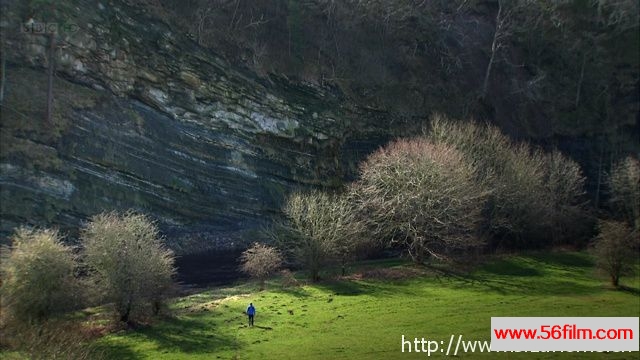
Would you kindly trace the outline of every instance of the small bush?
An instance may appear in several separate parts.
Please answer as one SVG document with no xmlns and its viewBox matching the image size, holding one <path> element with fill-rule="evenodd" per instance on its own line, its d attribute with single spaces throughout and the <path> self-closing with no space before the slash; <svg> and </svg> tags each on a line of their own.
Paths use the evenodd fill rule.
<svg viewBox="0 0 640 360">
<path fill-rule="evenodd" d="M 633 231 L 626 223 L 615 221 L 601 221 L 599 226 L 600 232 L 594 243 L 594 251 L 598 267 L 607 273 L 611 280 L 613 286 L 618 287 L 620 278 L 631 271 L 634 263 L 638 260 L 638 252 L 639 238 L 638 233 Z"/>
<path fill-rule="evenodd" d="M 156 225 L 144 215 L 127 212 L 123 214 L 112 212 L 94 216 L 83 230 L 81 236 L 84 247 L 84 256 L 91 278 L 105 301 L 113 302 L 120 321 L 129 322 L 132 317 L 144 315 L 150 313 L 157 314 L 164 299 L 173 285 L 172 278 L 175 272 L 173 254 L 163 244 Z"/>
<path fill-rule="evenodd" d="M 286 269 L 284 269 L 280 271 L 281 279 L 281 283 L 282 287 L 286 288 L 295 287 L 300 285 L 298 281 L 290 270 Z"/>
<path fill-rule="evenodd" d="M 99 360 L 105 358 L 103 352 L 90 342 L 92 339 L 82 332 L 81 325 L 75 322 L 67 320 L 62 320 L 58 321 L 47 321 L 32 325 L 21 324 L 11 327 L 10 331 L 6 332 L 3 337 L 3 341 L 7 347 L 18 350 L 20 353 L 26 355 L 28 359 L 39 360 L 62 359 L 85 360 Z"/>
<path fill-rule="evenodd" d="M 261 289 L 264 289 L 266 279 L 282 266 L 283 259 L 279 251 L 273 247 L 255 242 L 251 247 L 243 252 L 240 258 L 241 264 L 241 270 L 245 273 L 259 280 Z"/>
<path fill-rule="evenodd" d="M 2 249 L 0 268 L 2 283 L 0 289 L 1 300 L 3 312 L 3 321 L 28 323 L 29 324 L 42 322 L 57 314 L 70 310 L 79 305 L 79 289 L 74 273 L 75 266 L 74 256 L 71 248 L 62 244 L 59 234 L 52 230 L 37 230 L 21 228 L 12 236 L 12 247 Z"/>
<path fill-rule="evenodd" d="M 640 161 L 629 156 L 616 164 L 608 178 L 609 186 L 611 193 L 611 202 L 615 211 L 631 225 L 636 231 L 640 231 Z"/>
</svg>

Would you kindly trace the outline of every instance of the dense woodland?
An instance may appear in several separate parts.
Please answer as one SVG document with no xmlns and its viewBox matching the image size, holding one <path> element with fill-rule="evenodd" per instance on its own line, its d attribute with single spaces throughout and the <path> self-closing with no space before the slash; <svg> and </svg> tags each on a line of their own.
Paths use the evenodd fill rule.
<svg viewBox="0 0 640 360">
<path fill-rule="evenodd" d="M 188 32 L 198 43 L 263 74 L 272 72 L 284 74 L 294 81 L 303 81 L 334 87 L 350 99 L 371 107 L 404 114 L 409 118 L 425 116 L 437 111 L 461 118 L 473 117 L 498 123 L 512 136 L 558 142 L 564 137 L 603 138 L 599 146 L 617 155 L 628 149 L 625 141 L 637 140 L 638 76 L 638 3 L 634 1 L 606 0 L 536 1 L 517 0 L 505 1 L 456 0 L 452 1 L 383 1 L 327 0 L 255 2 L 236 0 L 192 1 L 146 1 L 147 7 L 170 24 Z"/>
<path fill-rule="evenodd" d="M 602 171 L 609 171 L 616 161 L 632 151 L 637 154 L 640 141 L 639 121 L 640 65 L 639 35 L 638 2 L 631 0 L 581 0 L 547 1 L 507 0 L 494 1 L 472 0 L 438 1 L 399 0 L 389 1 L 324 0 L 259 2 L 235 0 L 192 0 L 184 1 L 145 1 L 149 10 L 172 25 L 190 34 L 195 41 L 261 74 L 276 73 L 285 75 L 293 81 L 310 82 L 331 88 L 358 104 L 401 115 L 407 120 L 398 132 L 410 133 L 435 111 L 457 118 L 472 118 L 497 124 L 512 137 L 530 140 L 547 148 L 558 147 L 579 161 L 588 176 L 587 187 L 596 206 L 602 206 Z"/>
</svg>

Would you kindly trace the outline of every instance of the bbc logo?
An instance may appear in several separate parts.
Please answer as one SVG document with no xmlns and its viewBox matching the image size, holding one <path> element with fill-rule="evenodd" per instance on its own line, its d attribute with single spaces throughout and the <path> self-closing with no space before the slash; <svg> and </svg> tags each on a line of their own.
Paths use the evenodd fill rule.
<svg viewBox="0 0 640 360">
<path fill-rule="evenodd" d="M 36 34 L 56 34 L 60 32 L 67 33 L 71 33 L 75 32 L 79 30 L 79 25 L 72 23 L 62 24 L 51 22 L 46 23 L 44 22 L 37 22 L 32 20 L 32 19 L 21 25 L 21 32 L 25 33 Z"/>
</svg>

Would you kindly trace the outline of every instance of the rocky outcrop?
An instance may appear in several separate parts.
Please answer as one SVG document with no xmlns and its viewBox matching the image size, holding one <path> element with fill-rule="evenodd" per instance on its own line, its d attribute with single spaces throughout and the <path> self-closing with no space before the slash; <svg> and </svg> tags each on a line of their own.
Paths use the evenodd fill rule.
<svg viewBox="0 0 640 360">
<path fill-rule="evenodd" d="M 95 3 L 72 8 L 67 16 L 75 25 L 61 28 L 57 38 L 55 96 L 56 118 L 54 124 L 41 124 L 40 110 L 26 98 L 42 99 L 47 65 L 47 36 L 21 30 L 21 19 L 18 13 L 5 13 L 2 24 L 7 36 L 7 94 L 2 110 L 3 138 L 9 145 L 3 147 L 0 168 L 2 234 L 4 243 L 14 227 L 25 224 L 59 227 L 72 234 L 87 217 L 105 210 L 131 208 L 148 213 L 159 222 L 169 244 L 180 253 L 238 247 L 255 239 L 258 229 L 276 217 L 287 193 L 301 186 L 335 187 L 352 174 L 358 160 L 388 137 L 386 115 L 349 106 L 329 90 L 307 85 L 293 85 L 284 78 L 259 78 L 230 64 L 137 9 L 118 3 L 107 6 Z"/>
<path fill-rule="evenodd" d="M 58 226 L 73 239 L 83 220 L 101 211 L 133 209 L 147 213 L 158 220 L 170 246 L 180 253 L 240 248 L 260 235 L 257 230 L 281 215 L 280 206 L 288 193 L 302 187 L 334 188 L 355 176 L 358 162 L 374 149 L 396 135 L 415 134 L 430 112 L 443 112 L 449 116 L 493 122 L 514 139 L 526 139 L 546 149 L 559 148 L 579 162 L 588 178 L 587 188 L 596 202 L 602 202 L 602 173 L 621 156 L 639 151 L 637 51 L 637 33 L 621 26 L 616 33 L 591 17 L 587 33 L 536 21 L 537 33 L 520 26 L 508 40 L 488 84 L 489 97 L 478 97 L 486 72 L 495 27 L 496 3 L 480 2 L 461 12 L 441 2 L 421 15 L 425 21 L 417 34 L 413 26 L 420 17 L 409 17 L 385 41 L 357 11 L 341 20 L 343 28 L 332 29 L 333 39 L 317 36 L 316 26 L 333 26 L 311 1 L 302 12 L 287 14 L 274 1 L 275 23 L 259 29 L 271 62 L 279 61 L 276 50 L 290 48 L 280 69 L 302 61 L 310 67 L 294 67 L 287 74 L 316 82 L 292 81 L 282 75 L 255 75 L 267 71 L 243 56 L 246 35 L 234 37 L 230 26 L 201 46 L 188 33 L 190 16 L 199 14 L 194 7 L 181 12 L 181 1 L 32 1 L 0 0 L 3 72 L 0 142 L 0 243 L 19 225 Z M 49 37 L 42 29 L 58 28 L 56 38 L 53 118 L 45 120 Z M 582 61 L 574 62 L 575 50 L 565 44 L 582 44 L 583 34 L 597 34 L 599 49 L 583 48 Z M 583 24 L 580 10 L 556 8 L 568 24 Z M 290 21 L 307 19 L 305 37 L 291 39 Z M 355 37 L 323 55 L 340 34 Z M 342 63 L 342 72 L 327 68 L 335 59 Z M 291 41 L 306 45 L 298 49 L 280 45 Z M 533 19 L 525 12 L 513 15 L 522 21 Z M 317 55 L 316 65 L 303 61 Z M 539 19 L 555 15 L 544 10 Z M 226 17 L 224 8 L 217 16 Z"/>
</svg>

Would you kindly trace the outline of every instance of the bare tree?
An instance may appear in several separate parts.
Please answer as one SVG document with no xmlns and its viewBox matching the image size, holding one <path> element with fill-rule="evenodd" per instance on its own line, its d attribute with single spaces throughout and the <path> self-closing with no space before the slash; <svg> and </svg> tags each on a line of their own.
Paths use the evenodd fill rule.
<svg viewBox="0 0 640 360">
<path fill-rule="evenodd" d="M 385 238 L 403 244 L 415 262 L 422 263 L 428 255 L 440 258 L 449 258 L 458 251 L 480 246 L 482 242 L 477 238 L 476 229 L 481 219 L 481 212 L 488 193 L 474 181 L 475 175 L 475 167 L 465 160 L 462 153 L 449 145 L 433 143 L 423 138 L 395 141 L 373 154 L 361 165 L 360 180 L 355 186 L 358 201 L 370 218 L 378 238 Z"/>
<path fill-rule="evenodd" d="M 614 221 L 602 221 L 599 227 L 601 231 L 594 244 L 594 250 L 598 267 L 606 272 L 610 276 L 612 286 L 618 287 L 621 276 L 628 273 L 637 259 L 639 240 L 638 233 L 633 231 L 626 223 Z"/>
<path fill-rule="evenodd" d="M 620 213 L 635 231 L 640 231 L 640 161 L 630 156 L 626 158 L 614 165 L 612 172 L 608 177 L 609 186 L 611 193 L 611 202 L 615 210 Z"/>
<path fill-rule="evenodd" d="M 196 12 L 196 19 L 197 23 L 196 28 L 196 37 L 198 45 L 203 45 L 204 34 L 206 26 L 208 19 L 214 15 L 213 11 L 214 9 L 210 7 L 199 8 Z"/>
<path fill-rule="evenodd" d="M 149 309 L 156 313 L 161 302 L 173 284 L 172 277 L 175 273 L 173 253 L 163 245 L 157 226 L 144 215 L 127 212 L 123 214 L 112 212 L 95 215 L 83 230 L 81 235 L 84 247 L 84 256 L 92 278 L 106 301 L 113 302 L 121 322 L 129 322 L 134 315 L 142 315 Z"/>
<path fill-rule="evenodd" d="M 508 25 L 509 17 L 508 12 L 503 7 L 503 0 L 497 0 L 498 10 L 495 19 L 495 29 L 490 50 L 491 52 L 490 58 L 486 68 L 485 73 L 482 90 L 481 97 L 486 98 L 490 78 L 497 55 L 504 45 L 503 41 L 508 35 Z"/>
<path fill-rule="evenodd" d="M 340 261 L 343 266 L 348 258 L 359 243 L 364 227 L 357 217 L 356 212 L 349 200 L 344 196 L 328 194 L 318 191 L 312 191 L 305 193 L 294 193 L 288 198 L 284 211 L 288 218 L 290 227 L 297 236 L 287 245 L 295 249 L 295 254 L 309 272 L 310 278 L 314 281 L 319 280 L 319 271 L 331 261 Z"/>
<path fill-rule="evenodd" d="M 254 243 L 251 247 L 243 252 L 240 258 L 241 264 L 241 270 L 245 273 L 259 280 L 261 290 L 265 288 L 265 280 L 282 266 L 283 259 L 281 254 L 276 248 L 260 243 Z"/>
<path fill-rule="evenodd" d="M 584 207 L 583 195 L 585 194 L 584 187 L 586 179 L 577 163 L 557 150 L 555 150 L 550 153 L 545 155 L 547 163 L 545 181 L 545 186 L 548 192 L 551 226 L 552 235 L 555 243 L 574 237 L 581 227 L 580 224 L 585 221 L 586 213 Z"/>
<path fill-rule="evenodd" d="M 536 245 L 525 243 L 525 240 L 546 240 L 550 220 L 549 197 L 545 182 L 547 163 L 545 155 L 541 152 L 534 149 L 527 143 L 514 143 L 496 127 L 469 122 L 453 121 L 435 115 L 431 122 L 431 127 L 428 137 L 437 143 L 441 142 L 453 146 L 464 154 L 465 158 L 476 167 L 475 181 L 490 191 L 488 205 L 484 212 L 484 225 L 490 236 L 508 246 Z"/>
</svg>

